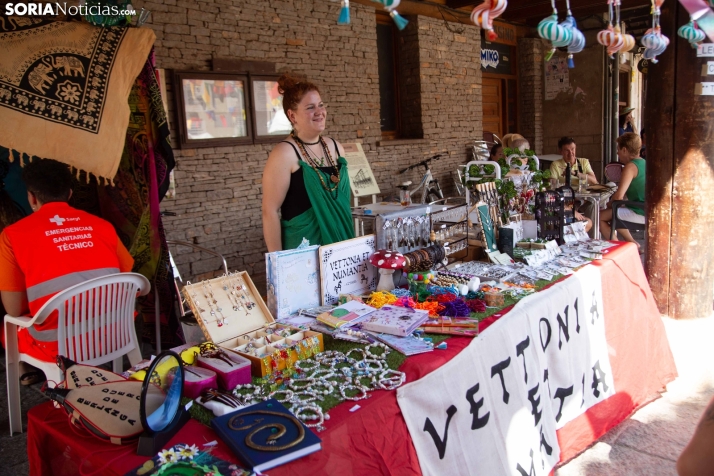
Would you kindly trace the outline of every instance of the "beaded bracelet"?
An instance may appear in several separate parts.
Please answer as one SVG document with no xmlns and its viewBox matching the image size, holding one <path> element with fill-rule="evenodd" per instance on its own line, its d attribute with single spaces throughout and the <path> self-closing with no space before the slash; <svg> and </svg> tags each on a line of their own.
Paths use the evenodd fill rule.
<svg viewBox="0 0 714 476">
<path fill-rule="evenodd" d="M 272 392 L 262 399 L 267 400 L 271 398 L 275 398 L 278 402 L 285 403 L 292 401 L 294 398 L 294 391 L 286 389 L 284 390 L 277 390 Z M 278 394 L 284 394 L 284 398 L 281 399 L 274 396 Z"/>
<path fill-rule="evenodd" d="M 311 385 L 315 385 L 317 381 L 315 378 L 309 377 L 308 378 L 292 379 L 288 385 L 291 390 L 296 391 L 304 391 L 310 387 Z M 307 382 L 306 386 L 298 386 L 297 384 L 301 382 Z"/>
<path fill-rule="evenodd" d="M 405 382 L 406 378 L 406 373 L 391 369 L 388 369 L 380 374 L 380 377 L 377 383 L 380 388 L 386 390 L 393 390 L 399 387 Z M 391 378 L 386 376 L 390 374 L 394 375 Z"/>
<path fill-rule="evenodd" d="M 364 386 L 353 384 L 344 385 L 339 387 L 340 393 L 343 399 L 346 400 L 356 401 L 364 399 L 369 398 L 368 389 Z M 363 394 L 359 397 L 359 393 L 352 397 L 348 397 L 344 391 L 348 389 L 356 389 Z"/>
<path fill-rule="evenodd" d="M 386 358 L 390 352 L 390 350 L 388 346 L 380 342 L 377 342 L 370 344 L 365 347 L 363 352 L 366 357 L 370 357 L 374 359 L 382 360 L 386 360 Z M 383 350 L 382 354 L 376 355 L 369 350 L 373 347 L 380 348 L 384 349 Z"/>
<path fill-rule="evenodd" d="M 313 371 L 319 369 L 320 365 L 320 362 L 310 359 L 305 360 L 300 360 L 296 362 L 294 366 L 298 371 L 303 372 Z"/>
<path fill-rule="evenodd" d="M 307 427 L 314 428 L 318 431 L 324 430 L 324 420 L 329 419 L 329 415 L 323 414 L 322 410 L 319 406 L 312 404 L 302 405 L 298 406 L 292 411 L 295 417 L 299 418 Z M 314 412 L 315 416 L 304 415 L 305 412 Z M 317 423 L 307 423 L 306 420 L 318 420 Z"/>
</svg>

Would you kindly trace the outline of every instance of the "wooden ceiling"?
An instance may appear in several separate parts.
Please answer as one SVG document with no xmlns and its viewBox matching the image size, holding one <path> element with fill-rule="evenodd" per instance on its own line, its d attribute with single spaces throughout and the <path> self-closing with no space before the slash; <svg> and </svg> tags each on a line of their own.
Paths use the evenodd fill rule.
<svg viewBox="0 0 714 476">
<path fill-rule="evenodd" d="M 552 13 L 551 0 L 509 0 L 507 9 L 501 17 L 508 21 L 533 25 Z M 570 0 L 572 14 L 577 18 L 600 14 L 607 12 L 607 0 Z M 446 6 L 454 8 L 472 7 L 481 4 L 484 0 L 446 0 Z M 650 0 L 621 0 L 621 10 L 651 5 Z M 566 8 L 566 0 L 556 0 L 556 5 L 563 18 Z"/>
</svg>

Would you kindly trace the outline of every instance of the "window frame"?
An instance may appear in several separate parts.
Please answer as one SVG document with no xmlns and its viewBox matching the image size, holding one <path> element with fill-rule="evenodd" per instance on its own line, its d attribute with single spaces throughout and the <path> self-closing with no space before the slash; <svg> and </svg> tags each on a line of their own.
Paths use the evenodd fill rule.
<svg viewBox="0 0 714 476">
<path fill-rule="evenodd" d="M 248 73 L 251 101 L 251 116 L 253 135 L 253 143 L 255 144 L 276 143 L 282 141 L 291 132 L 288 132 L 284 135 L 259 135 L 257 127 L 257 112 L 254 97 L 254 85 L 255 81 L 272 81 L 277 82 L 281 75 L 280 73 L 270 74 L 252 74 Z"/>
<path fill-rule="evenodd" d="M 185 149 L 230 146 L 254 144 L 254 139 L 252 125 L 253 108 L 252 103 L 252 92 L 250 87 L 249 74 L 245 73 L 236 73 L 201 71 L 173 71 L 173 85 L 176 108 L 176 116 L 179 134 L 179 148 Z M 247 135 L 243 137 L 223 137 L 207 139 L 189 139 L 186 121 L 186 106 L 183 91 L 183 81 L 192 79 L 205 80 L 224 80 L 239 81 L 243 82 L 244 102 L 244 107 L 246 115 L 245 122 Z"/>
</svg>

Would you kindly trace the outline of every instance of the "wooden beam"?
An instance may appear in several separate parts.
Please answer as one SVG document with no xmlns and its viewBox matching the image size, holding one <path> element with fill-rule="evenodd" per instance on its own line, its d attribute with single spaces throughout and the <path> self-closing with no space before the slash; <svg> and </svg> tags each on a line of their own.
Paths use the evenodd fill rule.
<svg viewBox="0 0 714 476">
<path fill-rule="evenodd" d="M 646 89 L 644 126 L 646 131 L 647 168 L 646 173 L 646 203 L 648 226 L 645 266 L 649 283 L 661 314 L 669 314 L 669 281 L 672 211 L 672 178 L 674 171 L 674 88 L 675 74 L 676 4 L 668 2 L 663 5 L 661 20 L 662 31 L 672 42 L 667 50 L 660 56 L 657 64 L 649 63 L 648 71 L 645 77 Z"/>
<path fill-rule="evenodd" d="M 672 228 L 670 252 L 669 299 L 669 316 L 677 319 L 705 317 L 711 314 L 714 297 L 714 239 L 714 207 L 711 202 L 712 192 L 714 188 L 714 96 L 695 96 L 695 85 L 703 81 L 711 81 L 712 77 L 701 76 L 702 68 L 708 58 L 696 58 L 696 51 L 684 40 L 672 32 L 671 38 L 676 38 L 675 91 L 674 128 L 674 171 L 672 195 Z M 689 15 L 680 4 L 677 11 L 678 26 L 689 20 Z"/>
</svg>

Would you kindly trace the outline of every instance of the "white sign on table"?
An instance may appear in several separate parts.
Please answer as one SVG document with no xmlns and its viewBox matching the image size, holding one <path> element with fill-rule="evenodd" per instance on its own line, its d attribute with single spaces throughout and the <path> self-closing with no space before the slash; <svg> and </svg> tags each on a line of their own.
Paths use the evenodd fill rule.
<svg viewBox="0 0 714 476">
<path fill-rule="evenodd" d="M 416 449 L 422 471 L 426 475 L 465 474 L 532 476 L 548 475 L 561 456 L 556 431 L 594 405 L 615 394 L 604 325 L 601 279 L 599 268 L 588 266 L 548 290 L 524 298 L 505 316 L 482 333 L 465 349 L 445 365 L 422 378 L 398 389 L 398 401 Z"/>
<path fill-rule="evenodd" d="M 340 294 L 363 294 L 376 288 L 377 283 L 376 268 L 369 263 L 369 258 L 376 250 L 376 242 L 375 235 L 372 234 L 320 247 L 319 251 L 322 305 L 330 305 L 336 303 Z"/>
</svg>

